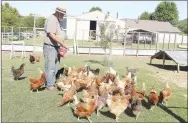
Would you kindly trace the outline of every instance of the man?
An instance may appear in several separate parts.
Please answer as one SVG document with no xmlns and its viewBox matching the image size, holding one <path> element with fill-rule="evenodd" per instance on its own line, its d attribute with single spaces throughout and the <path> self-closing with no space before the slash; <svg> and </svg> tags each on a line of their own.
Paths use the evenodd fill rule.
<svg viewBox="0 0 188 123">
<path fill-rule="evenodd" d="M 56 89 L 54 86 L 56 79 L 56 74 L 59 68 L 60 61 L 60 57 L 58 53 L 58 50 L 60 46 L 64 47 L 66 48 L 61 40 L 60 41 L 59 35 L 61 35 L 62 29 L 60 23 L 61 22 L 63 18 L 66 13 L 66 9 L 65 6 L 58 6 L 56 9 L 55 13 L 51 15 L 51 16 L 46 19 L 44 27 L 45 33 L 45 38 L 43 47 L 43 51 L 45 60 L 45 64 L 46 82 L 46 88 L 49 90 L 54 90 Z"/>
</svg>

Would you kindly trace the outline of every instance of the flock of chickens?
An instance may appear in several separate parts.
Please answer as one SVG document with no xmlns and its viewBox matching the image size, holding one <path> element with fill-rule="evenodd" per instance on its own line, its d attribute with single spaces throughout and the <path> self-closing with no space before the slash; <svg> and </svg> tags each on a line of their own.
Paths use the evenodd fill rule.
<svg viewBox="0 0 188 123">
<path fill-rule="evenodd" d="M 55 85 L 63 92 L 63 96 L 61 101 L 56 106 L 63 106 L 66 102 L 69 105 L 70 102 L 74 101 L 75 106 L 74 111 L 75 115 L 77 115 L 79 121 L 79 118 L 84 117 L 88 119 L 91 122 L 90 116 L 97 110 L 97 116 L 99 116 L 99 112 L 103 107 L 107 106 L 110 112 L 115 115 L 116 119 L 114 119 L 118 122 L 119 117 L 127 108 L 127 107 L 131 108 L 137 120 L 138 116 L 142 111 L 142 101 L 146 96 L 148 99 L 148 104 L 152 110 L 154 106 L 160 103 L 167 105 L 168 98 L 171 94 L 171 90 L 167 82 L 165 88 L 158 94 L 153 86 L 149 94 L 150 95 L 146 95 L 145 83 L 142 83 L 142 90 L 138 90 L 134 87 L 137 83 L 137 77 L 138 69 L 131 68 L 127 68 L 127 74 L 122 78 L 120 78 L 119 73 L 112 68 L 109 68 L 103 76 L 99 75 L 100 70 L 99 68 L 95 69 L 91 69 L 89 65 L 85 65 L 78 68 L 65 66 L 59 70 L 56 76 L 57 80 Z M 40 73 L 41 73 L 41 77 L 37 79 L 33 77 L 28 77 L 30 83 L 30 87 L 31 91 L 38 90 L 44 85 L 46 80 L 46 76 L 44 72 L 39 69 Z M 17 80 L 20 75 L 24 72 L 24 64 L 23 64 L 17 69 L 12 68 L 12 72 L 15 80 Z M 82 91 L 82 96 L 78 100 L 78 92 Z M 82 102 L 78 102 L 81 98 Z"/>
</svg>

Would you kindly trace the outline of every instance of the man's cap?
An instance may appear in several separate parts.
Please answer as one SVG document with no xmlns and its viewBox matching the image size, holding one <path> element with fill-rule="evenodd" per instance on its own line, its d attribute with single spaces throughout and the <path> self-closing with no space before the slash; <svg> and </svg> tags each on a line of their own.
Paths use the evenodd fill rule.
<svg viewBox="0 0 188 123">
<path fill-rule="evenodd" d="M 60 5 L 56 7 L 56 11 L 63 14 L 66 14 L 66 6 L 62 4 L 63 5 Z"/>
</svg>

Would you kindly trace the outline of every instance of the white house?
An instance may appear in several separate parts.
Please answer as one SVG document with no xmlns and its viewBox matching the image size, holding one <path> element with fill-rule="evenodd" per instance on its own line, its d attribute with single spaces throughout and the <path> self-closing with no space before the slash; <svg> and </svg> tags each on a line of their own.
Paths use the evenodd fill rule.
<svg viewBox="0 0 188 123">
<path fill-rule="evenodd" d="M 103 21 L 104 21 L 105 17 L 105 13 L 98 11 L 94 11 L 92 12 L 84 13 L 84 14 L 76 16 L 70 17 L 71 16 L 67 17 L 66 18 L 62 23 L 64 24 L 62 24 L 65 30 L 66 30 L 66 34 L 68 39 L 74 39 L 75 29 L 77 30 L 76 33 L 77 36 L 76 37 L 77 40 L 89 40 L 89 32 L 90 30 L 95 31 L 98 33 L 99 29 L 99 23 Z M 123 21 L 118 19 L 111 16 L 110 15 L 106 21 L 108 21 L 117 25 L 118 25 L 122 26 L 124 23 Z M 77 19 L 77 24 L 76 22 Z"/>
<path fill-rule="evenodd" d="M 169 41 L 169 36 L 170 38 L 170 43 L 173 43 L 175 39 L 175 34 L 176 36 L 176 43 L 181 43 L 182 39 L 182 36 L 178 34 L 181 32 L 177 27 L 175 27 L 168 22 L 162 22 L 150 20 L 146 20 L 126 19 L 120 19 L 110 16 L 108 16 L 110 17 L 106 20 L 116 24 L 117 27 L 118 25 L 123 29 L 119 32 L 123 33 L 125 32 L 124 28 L 128 28 L 128 31 L 138 31 L 142 30 L 147 32 L 158 33 L 159 35 L 158 40 L 159 38 L 159 42 L 163 42 L 164 36 L 165 34 L 165 43 L 168 43 Z M 92 30 L 99 34 L 99 23 L 103 21 L 104 21 L 105 15 L 105 13 L 98 11 L 92 11 L 94 12 L 89 12 L 76 16 L 70 16 L 66 17 L 62 23 L 64 30 L 65 28 L 66 35 L 68 39 L 74 39 L 75 33 L 75 28 L 76 30 L 76 39 L 79 40 L 89 40 L 90 38 L 90 30 Z M 187 38 L 185 35 L 182 42 L 187 43 Z M 95 37 L 95 40 L 100 40 L 97 35 L 97 37 Z M 76 22 L 77 20 L 77 24 Z"/>
</svg>

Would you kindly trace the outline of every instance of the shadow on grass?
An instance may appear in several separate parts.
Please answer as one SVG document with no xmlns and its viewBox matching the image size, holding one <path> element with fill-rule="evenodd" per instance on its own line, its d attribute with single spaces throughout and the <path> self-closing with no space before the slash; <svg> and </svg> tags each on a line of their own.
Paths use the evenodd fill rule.
<svg viewBox="0 0 188 123">
<path fill-rule="evenodd" d="M 131 117 L 135 117 L 135 115 L 130 107 L 126 107 L 128 108 L 124 111 L 126 115 L 130 116 Z"/>
<path fill-rule="evenodd" d="M 19 78 L 18 79 L 18 80 L 22 80 L 28 77 L 21 77 Z"/>
<path fill-rule="evenodd" d="M 99 111 L 101 114 L 107 117 L 114 119 L 116 119 L 115 115 L 113 114 L 109 111 L 103 112 L 104 111 Z"/>
<path fill-rule="evenodd" d="M 177 71 L 177 65 L 164 65 L 164 69 L 162 64 L 152 64 L 146 63 L 149 65 L 160 68 L 160 69 L 171 70 L 173 71 Z M 188 71 L 188 67 L 186 66 L 180 66 L 180 71 Z"/>
<path fill-rule="evenodd" d="M 103 66 L 104 66 L 103 61 L 90 60 L 87 60 L 83 62 L 89 62 L 95 64 L 99 64 Z"/>
<path fill-rule="evenodd" d="M 170 108 L 158 103 L 157 106 L 161 108 L 162 109 L 175 118 L 180 122 L 182 123 L 183 122 L 187 122 L 185 120 L 176 114 L 174 113 L 169 109 L 167 108 Z M 146 95 L 145 97 L 148 99 L 148 97 Z"/>
<path fill-rule="evenodd" d="M 188 109 L 187 107 L 177 107 L 171 106 L 173 107 L 166 107 L 169 108 L 173 108 L 184 109 Z"/>
<path fill-rule="evenodd" d="M 142 102 L 142 106 L 149 110 L 151 108 L 149 104 L 148 105 L 148 101 L 147 103 L 143 98 Z"/>
</svg>

